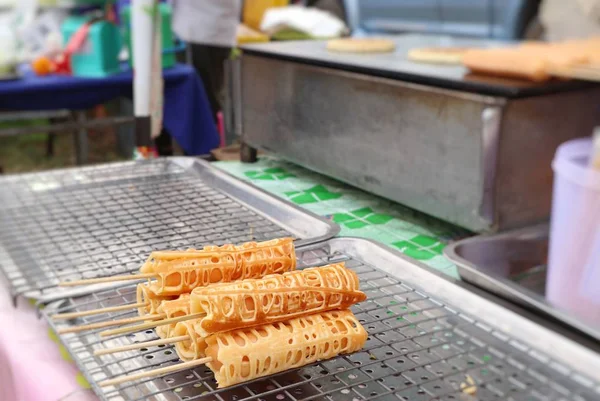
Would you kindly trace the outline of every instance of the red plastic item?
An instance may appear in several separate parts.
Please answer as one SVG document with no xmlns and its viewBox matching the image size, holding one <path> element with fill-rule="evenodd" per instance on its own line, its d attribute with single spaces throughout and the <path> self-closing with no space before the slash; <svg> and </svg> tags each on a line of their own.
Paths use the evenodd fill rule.
<svg viewBox="0 0 600 401">
<path fill-rule="evenodd" d="M 217 114 L 217 129 L 220 139 L 220 146 L 218 147 L 222 147 L 226 146 L 225 134 L 224 125 L 224 118 L 223 114 L 220 110 Z"/>
<path fill-rule="evenodd" d="M 71 55 L 79 51 L 84 45 L 89 33 L 90 27 L 93 23 L 101 20 L 101 18 L 94 18 L 82 25 L 71 37 L 65 48 L 64 52 L 55 59 L 55 65 L 54 72 L 57 73 L 72 75 L 71 64 Z"/>
</svg>

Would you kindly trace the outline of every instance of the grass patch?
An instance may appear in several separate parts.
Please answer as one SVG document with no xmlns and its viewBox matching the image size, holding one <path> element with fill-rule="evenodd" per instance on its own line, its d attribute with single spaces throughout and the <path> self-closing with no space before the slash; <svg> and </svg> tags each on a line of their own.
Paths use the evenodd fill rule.
<svg viewBox="0 0 600 401">
<path fill-rule="evenodd" d="M 73 133 L 57 133 L 54 142 L 54 156 L 47 156 L 47 148 L 48 134 L 40 132 L 31 134 L 9 137 L 0 137 L 0 164 L 5 174 L 43 170 L 75 166 L 75 150 Z M 116 136 L 113 129 L 102 129 L 88 132 L 89 142 L 89 164 L 108 162 L 127 159 L 117 153 Z M 0 122 L 0 128 L 29 126 L 36 125 L 44 126 L 48 122 L 44 120 L 27 120 L 29 121 Z"/>
</svg>

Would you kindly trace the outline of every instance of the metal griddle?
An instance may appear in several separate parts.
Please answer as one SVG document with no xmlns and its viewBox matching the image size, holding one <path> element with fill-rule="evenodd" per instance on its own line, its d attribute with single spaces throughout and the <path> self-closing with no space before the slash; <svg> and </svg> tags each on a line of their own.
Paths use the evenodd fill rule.
<svg viewBox="0 0 600 401">
<path fill-rule="evenodd" d="M 107 288 L 110 284 L 76 287 L 57 287 L 58 282 L 135 272 L 152 250 L 199 248 L 208 244 L 240 243 L 253 240 L 259 241 L 286 236 L 298 237 L 297 244 L 317 242 L 335 235 L 340 229 L 331 222 L 298 208 L 292 204 L 268 195 L 256 187 L 233 178 L 202 161 L 191 158 L 169 158 L 149 161 L 119 163 L 38 173 L 0 177 L 0 272 L 9 284 L 13 297 L 21 294 L 41 302 Z"/>
<path fill-rule="evenodd" d="M 497 41 L 428 35 L 408 34 L 385 37 L 396 42 L 395 52 L 362 54 L 330 52 L 326 48 L 326 41 L 296 41 L 274 42 L 263 44 L 249 44 L 242 46 L 244 53 L 300 62 L 312 65 L 321 66 L 410 82 L 429 85 L 437 87 L 481 94 L 508 97 L 521 97 L 546 95 L 595 85 L 578 81 L 569 81 L 557 80 L 543 84 L 514 79 L 496 78 L 472 75 L 464 66 L 440 65 L 414 62 L 406 58 L 410 49 L 436 47 L 455 47 L 484 48 L 511 45 L 511 43 Z"/>
<path fill-rule="evenodd" d="M 500 400 L 505 401 L 538 400 L 587 401 L 600 400 L 600 356 L 597 343 L 589 349 L 531 320 L 521 311 L 515 311 L 471 291 L 397 252 L 363 239 L 342 238 L 296 249 L 300 268 L 343 261 L 360 276 L 362 290 L 368 294 L 368 300 L 351 307 L 370 334 L 363 351 L 219 390 L 210 369 L 201 367 L 164 376 L 131 382 L 115 387 L 101 388 L 96 385 L 99 381 L 129 373 L 170 365 L 179 361 L 172 347 L 165 346 L 94 357 L 93 350 L 156 339 L 153 330 L 101 340 L 98 331 L 61 335 L 60 339 L 100 398 L 104 400 L 200 400 L 204 401 L 261 400 L 298 401 L 319 400 L 452 401 Z M 135 286 L 127 285 L 122 288 L 69 299 L 49 305 L 42 313 L 55 330 L 81 324 L 113 319 L 135 313 L 100 315 L 64 322 L 53 321 L 48 317 L 57 312 L 79 311 L 132 302 L 135 298 Z M 476 398 L 462 393 L 460 386 L 469 375 L 477 384 Z"/>
</svg>

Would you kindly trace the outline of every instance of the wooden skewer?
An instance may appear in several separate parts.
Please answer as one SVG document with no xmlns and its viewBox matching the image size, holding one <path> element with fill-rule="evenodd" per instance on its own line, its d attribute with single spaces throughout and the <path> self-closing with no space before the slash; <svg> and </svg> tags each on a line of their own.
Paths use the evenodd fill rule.
<svg viewBox="0 0 600 401">
<path fill-rule="evenodd" d="M 590 160 L 590 165 L 592 169 L 600 170 L 600 127 L 595 129 L 594 133 L 593 140 L 592 154 Z"/>
<path fill-rule="evenodd" d="M 551 75 L 559 77 L 570 78 L 585 80 L 589 81 L 600 82 L 600 70 L 587 68 L 583 68 L 578 66 L 570 67 L 563 67 L 549 66 L 548 71 Z"/>
<path fill-rule="evenodd" d="M 129 345 L 98 350 L 94 351 L 94 355 L 98 356 L 103 355 L 121 352 L 143 348 L 148 348 L 154 346 L 162 345 L 171 344 L 184 341 L 188 341 L 192 338 L 188 335 L 167 338 L 144 342 L 131 344 Z"/>
<path fill-rule="evenodd" d="M 600 82 L 600 70 L 590 69 L 578 67 L 574 67 L 570 69 L 572 73 L 571 77 L 573 78 L 597 82 Z"/>
<path fill-rule="evenodd" d="M 127 375 L 103 381 L 98 383 L 101 387 L 109 386 L 148 377 L 152 377 L 183 370 L 212 362 L 211 356 L 199 359 L 181 363 L 162 368 L 151 370 L 129 375 Z"/>
<path fill-rule="evenodd" d="M 142 331 L 148 329 L 156 328 L 156 327 L 168 324 L 176 323 L 188 320 L 197 319 L 207 315 L 204 313 L 197 313 L 195 314 L 185 315 L 166 319 L 152 322 L 110 330 L 104 331 L 100 333 L 100 337 L 107 337 L 113 335 L 123 334 L 133 332 Z"/>
<path fill-rule="evenodd" d="M 600 65 L 596 64 L 576 64 L 571 67 L 573 67 L 578 69 L 585 70 L 595 72 L 599 72 L 600 70 Z"/>
<path fill-rule="evenodd" d="M 189 250 L 185 251 L 154 251 L 150 254 L 150 258 L 158 259 L 163 260 L 170 260 L 192 258 L 196 258 L 199 256 L 204 256 L 208 255 L 207 251 L 199 250 Z M 217 254 L 228 253 L 232 253 L 228 251 L 223 252 L 210 252 Z"/>
<path fill-rule="evenodd" d="M 56 332 L 59 334 L 63 334 L 72 333 L 90 330 L 131 323 L 136 323 L 141 321 L 157 319 L 162 319 L 167 315 L 163 314 L 156 314 L 150 315 L 139 316 L 128 318 L 116 320 L 106 321 L 71 327 L 60 329 Z"/>
<path fill-rule="evenodd" d="M 52 320 L 64 320 L 87 316 L 97 314 L 121 311 L 131 309 L 147 306 L 150 305 L 147 303 L 133 303 L 135 304 L 130 304 L 89 310 L 77 312 L 63 313 L 59 313 L 52 316 Z"/>
<path fill-rule="evenodd" d="M 85 279 L 72 281 L 68 281 L 60 282 L 58 286 L 65 287 L 87 285 L 101 283 L 107 283 L 119 281 L 138 280 L 150 278 L 155 278 L 158 276 L 154 273 L 146 273 L 144 274 L 125 275 L 102 277 L 89 279 Z"/>
</svg>

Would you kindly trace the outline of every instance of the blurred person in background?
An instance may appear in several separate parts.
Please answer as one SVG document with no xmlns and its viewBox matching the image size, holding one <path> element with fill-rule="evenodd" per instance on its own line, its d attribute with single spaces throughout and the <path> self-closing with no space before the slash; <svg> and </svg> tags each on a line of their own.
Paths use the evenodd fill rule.
<svg viewBox="0 0 600 401">
<path fill-rule="evenodd" d="M 236 42 L 236 31 L 240 20 L 241 6 L 241 0 L 172 0 L 173 12 L 172 24 L 173 30 L 179 38 L 188 44 L 188 57 L 202 79 L 211 105 L 215 122 L 217 121 L 217 114 L 221 109 L 223 96 L 224 76 L 224 61 L 229 57 L 232 48 Z"/>
</svg>

